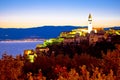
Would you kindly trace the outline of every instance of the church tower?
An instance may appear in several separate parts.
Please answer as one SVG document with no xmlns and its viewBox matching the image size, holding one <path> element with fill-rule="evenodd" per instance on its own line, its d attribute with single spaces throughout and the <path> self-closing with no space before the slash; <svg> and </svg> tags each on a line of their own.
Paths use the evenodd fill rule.
<svg viewBox="0 0 120 80">
<path fill-rule="evenodd" d="M 91 14 L 89 14 L 88 19 L 88 32 L 89 34 L 92 30 L 92 18 Z"/>
</svg>

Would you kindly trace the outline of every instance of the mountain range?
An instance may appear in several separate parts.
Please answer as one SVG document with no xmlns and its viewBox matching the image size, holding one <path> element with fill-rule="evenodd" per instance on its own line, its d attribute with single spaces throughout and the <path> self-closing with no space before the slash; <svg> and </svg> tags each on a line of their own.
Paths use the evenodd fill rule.
<svg viewBox="0 0 120 80">
<path fill-rule="evenodd" d="M 55 38 L 59 36 L 61 32 L 66 31 L 71 31 L 73 29 L 80 28 L 84 28 L 79 26 L 41 26 L 43 27 L 28 28 L 0 28 L 0 40 L 13 40 L 28 39 L 35 39 L 33 38 L 38 39 L 44 39 Z M 119 29 L 120 29 L 120 27 L 114 27 L 112 28 Z M 103 29 L 107 30 L 110 28 L 105 28 Z M 85 27 L 86 27 L 88 26 L 84 26 L 85 29 Z"/>
<path fill-rule="evenodd" d="M 0 28 L 0 40 L 12 40 L 27 39 L 34 39 L 32 38 L 41 39 L 45 39 L 54 38 L 58 37 L 61 32 L 66 31 L 71 31 L 71 30 L 79 27 L 76 26 L 41 26 L 43 27 L 28 28 Z"/>
</svg>

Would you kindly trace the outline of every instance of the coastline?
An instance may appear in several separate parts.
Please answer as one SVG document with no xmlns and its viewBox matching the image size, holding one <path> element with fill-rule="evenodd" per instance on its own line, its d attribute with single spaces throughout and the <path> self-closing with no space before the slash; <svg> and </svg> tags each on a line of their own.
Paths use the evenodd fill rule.
<svg viewBox="0 0 120 80">
<path fill-rule="evenodd" d="M 0 43 L 15 43 L 28 42 L 42 42 L 47 39 L 22 39 L 20 40 L 1 40 Z"/>
</svg>

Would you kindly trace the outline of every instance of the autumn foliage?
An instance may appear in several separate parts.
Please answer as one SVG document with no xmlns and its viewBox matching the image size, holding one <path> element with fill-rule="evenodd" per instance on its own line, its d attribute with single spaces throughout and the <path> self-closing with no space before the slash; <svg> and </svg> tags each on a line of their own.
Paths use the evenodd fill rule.
<svg viewBox="0 0 120 80">
<path fill-rule="evenodd" d="M 24 57 L 19 55 L 20 56 L 13 57 L 9 55 L 4 54 L 0 60 L 0 80 L 51 80 L 49 79 L 54 80 L 119 80 L 120 78 L 120 46 L 119 44 L 114 46 L 116 46 L 116 49 L 112 50 L 114 51 L 108 50 L 106 54 L 102 53 L 102 58 L 98 58 L 85 53 L 80 54 L 74 53 L 73 57 L 72 58 L 67 54 L 63 54 L 55 55 L 55 53 L 50 53 L 52 54 L 48 56 L 42 55 L 40 55 L 36 58 L 35 59 L 34 63 L 30 63 L 29 60 L 25 59 Z"/>
</svg>

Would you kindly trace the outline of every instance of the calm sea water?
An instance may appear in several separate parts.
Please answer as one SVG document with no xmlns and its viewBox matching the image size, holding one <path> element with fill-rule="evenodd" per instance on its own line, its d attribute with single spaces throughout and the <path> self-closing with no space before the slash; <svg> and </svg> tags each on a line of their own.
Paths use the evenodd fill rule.
<svg viewBox="0 0 120 80">
<path fill-rule="evenodd" d="M 6 53 L 10 55 L 16 56 L 17 54 L 21 54 L 21 56 L 24 52 L 24 50 L 29 49 L 35 49 L 37 44 L 41 44 L 44 42 L 42 41 L 37 41 L 27 42 L 21 41 L 19 42 L 0 42 L 0 56 L 1 58 L 2 54 Z"/>
</svg>

